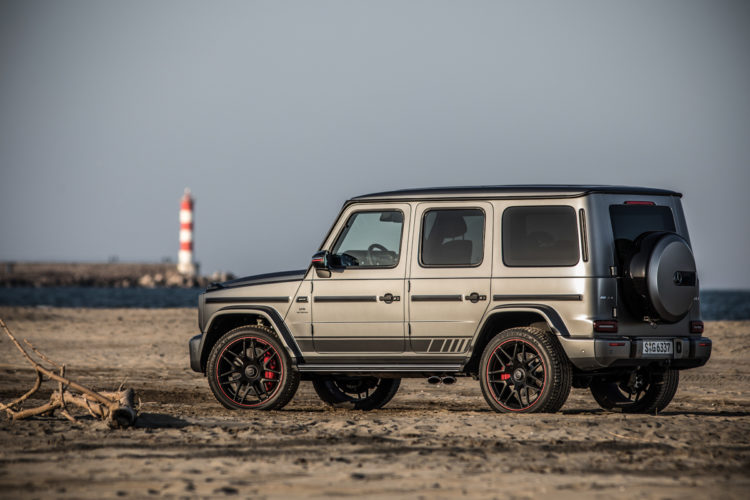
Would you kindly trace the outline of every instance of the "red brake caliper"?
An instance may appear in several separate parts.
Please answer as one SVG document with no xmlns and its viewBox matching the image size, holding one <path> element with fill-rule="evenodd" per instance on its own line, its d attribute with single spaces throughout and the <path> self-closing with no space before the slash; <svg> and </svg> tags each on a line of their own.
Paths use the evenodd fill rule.
<svg viewBox="0 0 750 500">
<path fill-rule="evenodd" d="M 500 378 L 502 380 L 508 380 L 510 378 L 510 374 L 506 373 L 501 373 Z"/>
<path fill-rule="evenodd" d="M 264 376 L 267 380 L 275 378 L 275 374 L 269 371 L 265 371 Z M 265 366 L 271 360 L 271 356 L 268 354 L 266 354 L 263 359 L 263 365 Z M 268 381 L 265 384 L 265 388 L 268 392 L 272 390 L 272 382 Z M 276 370 L 276 362 L 275 360 L 268 364 L 268 368 Z"/>
</svg>

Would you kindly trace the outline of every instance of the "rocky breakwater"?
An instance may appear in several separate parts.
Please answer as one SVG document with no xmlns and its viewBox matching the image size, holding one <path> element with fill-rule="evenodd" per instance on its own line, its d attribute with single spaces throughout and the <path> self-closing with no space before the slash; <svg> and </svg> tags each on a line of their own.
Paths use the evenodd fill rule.
<svg viewBox="0 0 750 500">
<path fill-rule="evenodd" d="M 234 277 L 229 273 L 215 273 L 210 276 L 188 277 L 177 272 L 175 263 L 59 263 L 25 262 L 0 262 L 0 287 L 48 287 L 65 286 L 110 287 L 118 288 L 139 287 L 153 288 L 158 287 L 205 287 L 210 283 L 216 281 L 225 281 Z"/>
</svg>

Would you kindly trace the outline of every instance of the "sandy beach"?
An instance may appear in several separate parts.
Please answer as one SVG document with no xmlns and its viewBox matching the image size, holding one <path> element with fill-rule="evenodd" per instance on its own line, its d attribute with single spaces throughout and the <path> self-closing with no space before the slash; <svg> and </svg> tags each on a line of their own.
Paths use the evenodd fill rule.
<svg viewBox="0 0 750 500">
<path fill-rule="evenodd" d="M 197 331 L 195 309 L 69 309 L 0 307 L 0 315 L 20 338 L 27 338 L 52 358 L 66 364 L 70 376 L 99 390 L 113 390 L 123 381 L 140 397 L 140 416 L 135 428 L 115 431 L 85 416 L 76 425 L 57 417 L 13 422 L 0 418 L 0 498 L 109 498 L 185 497 L 320 498 L 343 497 L 394 498 L 529 498 L 553 494 L 555 498 L 746 498 L 750 485 L 750 322 L 707 322 L 706 335 L 714 340 L 713 356 L 705 367 L 683 372 L 677 396 L 665 412 L 657 416 L 623 415 L 601 412 L 587 390 L 575 389 L 561 412 L 553 415 L 502 415 L 490 411 L 475 380 L 461 378 L 453 387 L 432 386 L 422 379 L 405 379 L 397 396 L 381 411 L 367 412 L 330 408 L 318 400 L 309 382 L 303 382 L 294 400 L 281 412 L 237 412 L 224 409 L 214 400 L 203 377 L 188 369 L 187 340 Z M 34 374 L 4 334 L 0 337 L 0 400 L 6 401 L 25 392 L 33 384 Z"/>
</svg>

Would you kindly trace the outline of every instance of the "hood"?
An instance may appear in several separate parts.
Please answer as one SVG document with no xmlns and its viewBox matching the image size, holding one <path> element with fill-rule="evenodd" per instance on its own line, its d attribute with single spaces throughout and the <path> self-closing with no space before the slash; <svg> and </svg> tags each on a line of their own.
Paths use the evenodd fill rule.
<svg viewBox="0 0 750 500">
<path fill-rule="evenodd" d="M 297 270 L 263 274 L 244 277 L 220 283 L 211 283 L 206 291 L 217 290 L 252 285 L 256 285 L 296 281 L 301 281 L 307 272 L 306 268 L 302 270 Z"/>
</svg>

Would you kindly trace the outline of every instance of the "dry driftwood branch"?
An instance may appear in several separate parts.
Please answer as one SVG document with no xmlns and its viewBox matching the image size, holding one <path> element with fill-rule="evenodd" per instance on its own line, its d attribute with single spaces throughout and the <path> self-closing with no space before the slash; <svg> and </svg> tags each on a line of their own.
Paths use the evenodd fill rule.
<svg viewBox="0 0 750 500">
<path fill-rule="evenodd" d="M 41 386 L 42 382 L 42 375 L 38 372 L 36 372 L 37 378 L 35 383 L 33 387 L 26 393 L 22 396 L 6 404 L 0 404 L 0 411 L 3 411 L 7 409 L 12 408 L 21 403 L 27 399 L 32 395 L 38 391 Z"/>
<path fill-rule="evenodd" d="M 60 364 L 53 361 L 46 356 L 35 348 L 26 338 L 22 341 L 38 356 L 43 360 L 48 363 L 58 368 L 62 368 Z M 61 373 L 62 376 L 65 373 Z"/>
<path fill-rule="evenodd" d="M 76 422 L 75 417 L 68 412 L 67 404 L 75 405 L 88 411 L 91 415 L 106 421 L 113 428 L 132 426 L 138 416 L 133 404 L 134 396 L 132 389 L 122 390 L 115 392 L 98 392 L 84 386 L 70 379 L 65 376 L 65 365 L 54 362 L 42 353 L 24 338 L 24 342 L 41 361 L 35 360 L 18 341 L 4 321 L 0 317 L 0 325 L 8 336 L 24 357 L 35 370 L 37 377 L 35 384 L 27 393 L 9 403 L 0 405 L 0 411 L 5 411 L 12 420 L 18 420 L 32 416 L 51 413 L 58 409 L 63 416 L 72 422 Z M 37 407 L 21 410 L 21 404 L 39 390 L 45 378 L 58 383 L 58 390 L 53 393 L 49 402 Z M 59 373 L 43 365 L 42 361 L 58 369 Z"/>
</svg>

